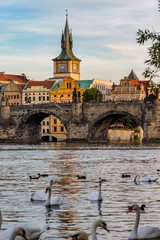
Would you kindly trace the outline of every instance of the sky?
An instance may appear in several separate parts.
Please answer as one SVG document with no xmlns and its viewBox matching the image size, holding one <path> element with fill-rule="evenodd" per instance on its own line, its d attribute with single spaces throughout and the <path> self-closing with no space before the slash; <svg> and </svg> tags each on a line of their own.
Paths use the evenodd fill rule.
<svg viewBox="0 0 160 240">
<path fill-rule="evenodd" d="M 96 78 L 113 82 L 119 85 L 119 81 L 129 74 L 132 69 L 140 80 L 144 80 L 142 74 L 146 67 L 144 62 L 148 57 L 148 47 L 151 45 L 151 41 L 143 45 L 138 45 L 136 41 L 138 29 L 144 30 L 148 29 L 152 31 L 160 32 L 160 12 L 158 12 L 158 0 L 80 0 L 82 1 L 71 0 L 0 0 L 0 24 L 1 28 L 0 41 L 0 72 L 4 72 L 7 74 L 20 74 L 25 73 L 28 78 L 34 80 L 44 80 L 53 77 L 53 63 L 52 59 L 58 56 L 61 51 L 61 34 L 65 26 L 66 14 L 66 10 L 68 10 L 68 16 L 69 28 L 72 29 L 73 41 L 73 54 L 81 60 L 80 79 L 83 80 Z M 154 82 L 159 83 L 160 77 L 154 79 Z"/>
</svg>

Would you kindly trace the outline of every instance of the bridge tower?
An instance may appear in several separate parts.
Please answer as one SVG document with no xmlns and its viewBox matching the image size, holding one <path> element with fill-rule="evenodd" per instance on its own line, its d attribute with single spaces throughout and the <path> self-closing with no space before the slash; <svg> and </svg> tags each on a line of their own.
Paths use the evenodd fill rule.
<svg viewBox="0 0 160 240">
<path fill-rule="evenodd" d="M 80 80 L 80 62 L 81 60 L 79 59 L 74 55 L 72 50 L 73 46 L 72 32 L 69 28 L 68 19 L 68 15 L 66 12 L 66 21 L 64 31 L 62 31 L 61 44 L 61 51 L 60 55 L 53 59 L 52 58 L 54 65 L 54 70 L 53 77 L 59 79 L 59 78 L 64 79 L 62 78 L 70 77 L 76 80 Z"/>
</svg>

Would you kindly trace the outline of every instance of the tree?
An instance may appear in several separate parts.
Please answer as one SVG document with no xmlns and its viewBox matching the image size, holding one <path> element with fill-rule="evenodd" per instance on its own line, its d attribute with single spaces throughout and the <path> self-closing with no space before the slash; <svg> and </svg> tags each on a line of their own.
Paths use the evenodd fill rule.
<svg viewBox="0 0 160 240">
<path fill-rule="evenodd" d="M 146 29 L 143 31 L 139 29 L 137 33 L 138 36 L 137 39 L 136 38 L 138 44 L 142 45 L 149 40 L 151 41 L 151 47 L 148 48 L 148 51 L 149 59 L 145 60 L 145 63 L 150 67 L 147 67 L 143 73 L 143 75 L 145 78 L 149 77 L 151 81 L 151 79 L 154 77 L 159 75 L 157 73 L 160 69 L 160 34 L 155 32 L 151 32 L 150 30 Z M 158 0 L 159 8 L 159 12 L 160 10 L 160 0 Z M 153 69 L 149 68 L 152 67 L 153 67 Z"/>
<path fill-rule="evenodd" d="M 132 120 L 130 116 L 122 116 L 116 120 L 116 123 L 122 124 L 126 127 L 130 129 L 137 127 L 137 123 L 133 120 Z"/>
<path fill-rule="evenodd" d="M 87 88 L 83 94 L 83 102 L 89 102 L 93 100 L 94 101 L 96 101 L 101 102 L 102 100 L 102 94 L 97 88 L 91 87 L 93 88 L 88 89 Z"/>
</svg>

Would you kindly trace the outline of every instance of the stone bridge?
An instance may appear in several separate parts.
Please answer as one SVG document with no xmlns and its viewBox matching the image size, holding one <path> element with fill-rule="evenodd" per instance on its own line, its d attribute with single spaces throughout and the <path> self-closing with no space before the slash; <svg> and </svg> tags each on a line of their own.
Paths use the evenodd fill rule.
<svg viewBox="0 0 160 240">
<path fill-rule="evenodd" d="M 120 116 L 129 115 L 143 130 L 143 142 L 160 142 L 160 100 L 155 100 L 153 101 L 124 102 L 82 103 L 54 103 L 34 105 L 26 105 L 6 107 L 1 107 L 0 129 L 0 141 L 23 142 L 37 142 L 41 140 L 40 131 L 40 124 L 43 119 L 50 115 L 53 115 L 61 120 L 67 131 L 67 141 L 84 141 L 107 142 L 108 140 L 107 135 L 109 126 Z"/>
</svg>

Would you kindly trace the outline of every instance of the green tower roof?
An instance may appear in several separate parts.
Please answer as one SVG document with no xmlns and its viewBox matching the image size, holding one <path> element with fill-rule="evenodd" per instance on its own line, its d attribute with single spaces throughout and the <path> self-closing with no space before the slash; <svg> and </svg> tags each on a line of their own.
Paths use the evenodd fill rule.
<svg viewBox="0 0 160 240">
<path fill-rule="evenodd" d="M 66 14 L 66 19 L 65 28 L 63 32 L 62 30 L 61 45 L 61 50 L 62 48 L 60 55 L 53 59 L 54 60 L 69 60 L 71 59 L 81 61 L 81 60 L 76 57 L 75 56 L 72 51 L 73 43 L 72 36 L 72 32 L 73 31 L 69 30 L 68 19 L 68 14 Z"/>
</svg>

